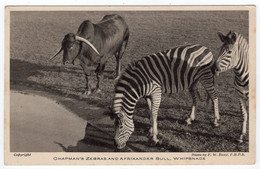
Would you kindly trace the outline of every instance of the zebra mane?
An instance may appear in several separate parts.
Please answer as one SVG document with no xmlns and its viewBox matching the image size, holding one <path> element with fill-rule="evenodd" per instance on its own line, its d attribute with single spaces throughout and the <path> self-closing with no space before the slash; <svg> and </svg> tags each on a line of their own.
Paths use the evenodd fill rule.
<svg viewBox="0 0 260 169">
<path fill-rule="evenodd" d="M 238 43 L 240 38 L 244 39 L 244 37 L 242 36 L 243 35 L 237 32 L 232 32 L 236 35 L 236 39 L 235 43 Z"/>
<path fill-rule="evenodd" d="M 136 63 L 139 61 L 134 61 L 130 63 L 129 63 L 124 71 L 125 72 L 131 70 L 132 70 L 136 67 Z M 117 86 L 117 85 L 121 80 L 124 75 L 124 73 L 121 73 L 121 74 L 117 81 L 115 85 L 115 89 Z"/>
<path fill-rule="evenodd" d="M 240 40 L 242 39 L 247 40 L 245 38 L 241 33 L 233 31 L 231 31 L 226 35 L 227 39 L 226 37 L 226 42 L 223 44 L 225 45 L 239 43 Z M 233 39 L 235 37 L 236 38 L 235 41 L 233 41 L 232 36 L 234 36 Z"/>
<path fill-rule="evenodd" d="M 125 69 L 128 70 L 136 68 L 136 66 L 139 61 L 140 60 L 135 60 L 137 61 L 134 61 L 128 64 L 127 68 Z"/>
<path fill-rule="evenodd" d="M 236 36 L 236 40 L 234 44 L 236 44 L 243 48 L 245 48 L 245 45 L 243 44 L 247 44 L 248 46 L 248 41 L 247 40 L 242 34 L 237 32 L 233 32 Z M 248 52 L 248 50 L 243 50 L 243 52 Z"/>
</svg>

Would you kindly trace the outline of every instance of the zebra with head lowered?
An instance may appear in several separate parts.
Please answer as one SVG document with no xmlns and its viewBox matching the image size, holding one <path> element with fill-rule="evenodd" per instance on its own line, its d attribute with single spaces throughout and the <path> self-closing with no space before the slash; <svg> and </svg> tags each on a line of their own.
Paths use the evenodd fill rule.
<svg viewBox="0 0 260 169">
<path fill-rule="evenodd" d="M 159 141 L 157 137 L 158 133 L 157 128 L 157 115 L 161 100 L 162 93 L 176 93 L 185 89 L 189 89 L 192 97 L 193 103 L 191 114 L 189 119 L 187 120 L 189 123 L 194 120 L 196 107 L 196 96 L 195 87 L 197 82 L 200 82 L 205 88 L 213 102 L 215 115 L 215 125 L 218 125 L 219 116 L 218 107 L 218 99 L 215 92 L 213 74 L 211 68 L 214 63 L 213 56 L 209 49 L 203 46 L 195 44 L 196 45 L 191 45 L 181 46 L 158 53 L 147 56 L 129 65 L 121 76 L 115 88 L 115 93 L 113 107 L 113 112 L 115 119 L 115 144 L 117 148 L 122 150 L 126 145 L 126 143 L 134 130 L 133 115 L 134 109 L 138 100 L 141 98 L 146 98 L 150 112 L 150 117 L 151 127 L 149 131 L 150 136 L 155 144 Z"/>
<path fill-rule="evenodd" d="M 238 141 L 243 143 L 243 138 L 246 134 L 247 124 L 247 119 L 246 100 L 248 99 L 249 89 L 249 74 L 248 67 L 249 57 L 248 48 L 248 44 L 245 38 L 240 34 L 236 32 L 230 31 L 226 36 L 219 32 L 218 34 L 220 39 L 223 43 L 223 44 L 220 51 L 218 59 L 216 62 L 216 73 L 219 74 L 219 72 L 223 72 L 230 69 L 233 69 L 235 74 L 234 85 L 235 88 L 239 96 L 239 101 L 241 110 L 243 117 L 243 119 L 242 132 Z"/>
</svg>

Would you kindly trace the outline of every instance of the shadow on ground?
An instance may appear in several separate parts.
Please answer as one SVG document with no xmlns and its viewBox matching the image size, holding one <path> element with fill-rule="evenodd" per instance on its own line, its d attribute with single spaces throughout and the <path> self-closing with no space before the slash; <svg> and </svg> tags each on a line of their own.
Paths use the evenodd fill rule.
<svg viewBox="0 0 260 169">
<path fill-rule="evenodd" d="M 38 64 L 28 62 L 15 59 L 10 59 L 10 86 L 11 90 L 25 91 L 31 91 L 44 96 L 52 98 L 63 105 L 68 109 L 82 118 L 89 121 L 89 118 L 85 117 L 86 112 L 90 112 L 90 113 L 99 109 L 99 111 L 104 111 L 105 108 L 111 105 L 109 100 L 101 102 L 99 98 L 82 96 L 81 92 L 75 93 L 67 93 L 62 90 L 69 87 L 65 85 L 55 85 L 46 83 L 42 83 L 35 81 L 30 80 L 31 77 L 38 77 L 42 75 L 41 71 L 47 71 L 52 73 L 54 72 L 70 74 L 76 75 L 83 76 L 83 72 L 78 68 L 67 68 L 59 66 L 49 66 Z M 86 108 L 86 103 L 91 106 L 87 107 Z"/>
<path fill-rule="evenodd" d="M 115 152 L 114 140 L 112 134 L 104 131 L 88 123 L 86 126 L 85 131 L 85 136 L 83 136 L 83 139 L 79 140 L 75 146 L 69 145 L 71 146 L 66 147 L 61 143 L 57 142 L 53 142 L 58 145 L 66 152 Z M 130 151 L 138 152 L 142 152 L 145 150 L 142 150 L 135 146 L 129 142 L 130 145 L 128 147 L 132 150 Z"/>
</svg>

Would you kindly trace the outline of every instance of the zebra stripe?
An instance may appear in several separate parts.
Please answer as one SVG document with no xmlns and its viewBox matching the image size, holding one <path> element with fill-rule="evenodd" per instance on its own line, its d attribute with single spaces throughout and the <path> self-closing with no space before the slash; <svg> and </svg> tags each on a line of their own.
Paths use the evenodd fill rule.
<svg viewBox="0 0 260 169">
<path fill-rule="evenodd" d="M 162 93 L 175 93 L 183 90 L 189 88 L 192 96 L 193 105 L 189 120 L 188 118 L 186 123 L 191 123 L 195 116 L 196 104 L 195 86 L 198 81 L 203 85 L 211 98 L 213 102 L 215 115 L 215 125 L 218 125 L 219 116 L 218 109 L 218 100 L 214 88 L 214 80 L 211 68 L 214 63 L 213 60 L 213 56 L 209 49 L 198 44 L 190 45 L 180 46 L 173 49 L 169 49 L 158 53 L 143 57 L 143 58 L 129 65 L 119 79 L 115 88 L 115 92 L 113 110 L 117 116 L 116 121 L 118 121 L 116 128 L 115 142 L 118 148 L 123 148 L 125 145 L 131 134 L 134 130 L 133 119 L 133 114 L 137 101 L 141 98 L 146 98 L 150 112 L 150 118 L 151 124 L 150 133 L 152 140 L 156 143 L 158 142 L 157 133 L 158 135 L 157 126 L 157 117 Z"/>
<path fill-rule="evenodd" d="M 218 60 L 217 59 L 216 65 L 217 69 L 217 73 L 227 71 L 225 70 L 233 69 L 235 74 L 234 85 L 235 88 L 240 98 L 239 99 L 240 107 L 243 117 L 243 122 L 242 131 L 240 137 L 238 141 L 243 143 L 243 138 L 246 134 L 247 117 L 246 102 L 247 98 L 248 100 L 249 88 L 249 73 L 248 68 L 249 56 L 248 49 L 249 49 L 247 41 L 242 35 L 236 32 L 234 32 L 230 31 L 226 36 L 221 33 L 218 33 L 219 36 L 221 40 L 224 44 L 222 45 Z"/>
</svg>

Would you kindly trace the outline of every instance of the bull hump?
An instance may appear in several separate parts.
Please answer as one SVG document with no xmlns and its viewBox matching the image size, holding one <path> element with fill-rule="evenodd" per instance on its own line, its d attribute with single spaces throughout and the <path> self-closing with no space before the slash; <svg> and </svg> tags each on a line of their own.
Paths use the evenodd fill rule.
<svg viewBox="0 0 260 169">
<path fill-rule="evenodd" d="M 94 33 L 94 27 L 93 23 L 88 20 L 85 20 L 80 26 L 78 29 L 77 34 L 78 35 L 85 38 L 88 38 L 89 35 L 93 35 Z"/>
<path fill-rule="evenodd" d="M 110 15 L 105 15 L 102 19 L 101 21 L 104 21 L 112 19 L 119 18 L 120 16 L 116 14 L 112 14 Z"/>
</svg>

